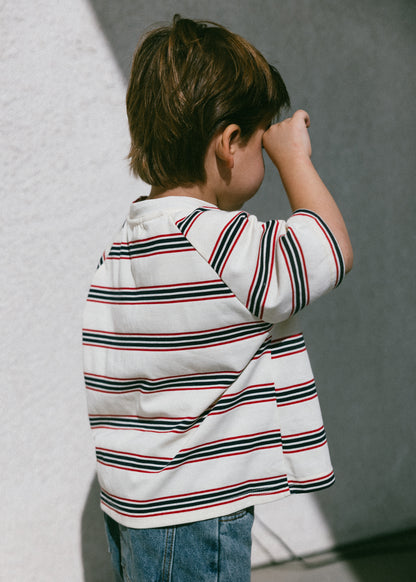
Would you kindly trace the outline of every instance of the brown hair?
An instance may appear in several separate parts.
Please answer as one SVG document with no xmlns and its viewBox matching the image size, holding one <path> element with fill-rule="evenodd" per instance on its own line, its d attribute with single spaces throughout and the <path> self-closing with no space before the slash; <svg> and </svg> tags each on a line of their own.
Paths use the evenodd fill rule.
<svg viewBox="0 0 416 582">
<path fill-rule="evenodd" d="M 262 123 L 270 123 L 279 113 L 282 107 L 289 106 L 289 97 L 284 83 L 278 71 L 246 40 L 215 23 L 184 19 L 176 15 L 171 26 L 163 26 L 148 33 L 139 43 L 134 55 L 126 100 L 131 139 L 129 158 L 132 172 L 149 184 L 169 188 L 192 183 L 205 182 L 204 160 L 207 148 L 213 136 L 233 122 L 240 127 L 242 139 L 247 140 Z"/>
</svg>

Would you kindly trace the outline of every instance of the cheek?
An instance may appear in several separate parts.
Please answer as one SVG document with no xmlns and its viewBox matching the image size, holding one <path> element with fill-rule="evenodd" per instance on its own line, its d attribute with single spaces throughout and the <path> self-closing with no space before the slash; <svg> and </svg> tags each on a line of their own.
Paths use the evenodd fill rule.
<svg viewBox="0 0 416 582">
<path fill-rule="evenodd" d="M 261 153 L 259 164 L 259 176 L 260 184 L 261 184 L 264 178 L 265 174 L 265 166 L 263 156 Z"/>
<path fill-rule="evenodd" d="M 257 158 L 255 164 L 252 169 L 252 182 L 253 188 L 258 189 L 262 183 L 265 175 L 265 167 L 263 157 L 261 153 Z"/>
<path fill-rule="evenodd" d="M 265 172 L 264 171 L 264 166 L 258 166 L 253 168 L 250 174 L 245 183 L 245 190 L 244 197 L 245 201 L 251 199 L 258 191 L 263 181 Z"/>
</svg>

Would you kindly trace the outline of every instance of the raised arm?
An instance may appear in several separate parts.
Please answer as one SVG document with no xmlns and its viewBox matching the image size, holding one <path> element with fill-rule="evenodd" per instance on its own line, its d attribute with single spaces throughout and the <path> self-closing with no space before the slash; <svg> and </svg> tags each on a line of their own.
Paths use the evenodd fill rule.
<svg viewBox="0 0 416 582">
<path fill-rule="evenodd" d="M 267 153 L 278 170 L 293 211 L 303 208 L 317 213 L 326 223 L 336 238 L 343 254 L 346 272 L 351 270 L 353 262 L 353 252 L 348 232 L 341 213 L 335 201 L 318 174 L 311 161 L 311 145 L 307 128 L 309 127 L 310 121 L 308 113 L 302 110 L 297 110 L 292 117 L 271 126 L 263 135 L 263 146 Z"/>
</svg>

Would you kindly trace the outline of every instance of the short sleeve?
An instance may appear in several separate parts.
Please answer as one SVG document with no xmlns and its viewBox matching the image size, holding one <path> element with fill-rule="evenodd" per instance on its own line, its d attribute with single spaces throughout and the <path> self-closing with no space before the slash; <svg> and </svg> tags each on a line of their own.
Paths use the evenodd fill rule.
<svg viewBox="0 0 416 582">
<path fill-rule="evenodd" d="M 209 208 L 199 208 L 176 221 L 176 225 L 193 246 L 251 313 L 262 320 L 274 323 L 284 321 L 302 309 L 312 301 L 340 284 L 344 275 L 344 262 L 338 243 L 329 228 L 318 215 L 308 210 L 297 210 L 287 221 L 279 220 L 261 221 L 244 211 L 230 212 Z"/>
</svg>

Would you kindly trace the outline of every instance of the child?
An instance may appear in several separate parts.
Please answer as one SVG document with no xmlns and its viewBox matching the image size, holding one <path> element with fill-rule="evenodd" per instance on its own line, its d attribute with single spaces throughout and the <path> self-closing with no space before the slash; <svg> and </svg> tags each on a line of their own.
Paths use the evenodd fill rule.
<svg viewBox="0 0 416 582">
<path fill-rule="evenodd" d="M 290 101 L 281 75 L 247 41 L 216 24 L 196 22 L 175 16 L 172 25 L 148 33 L 135 53 L 127 95 L 127 107 L 131 136 L 131 170 L 152 186 L 149 197 L 132 203 L 127 220 L 102 258 L 88 295 L 83 331 L 85 374 L 91 427 L 94 433 L 102 504 L 116 580 L 143 581 L 243 582 L 250 580 L 250 555 L 253 506 L 294 493 L 313 491 L 331 485 L 334 479 L 315 387 L 302 334 L 294 326 L 293 316 L 311 301 L 338 285 L 352 264 L 352 251 L 341 213 L 310 162 L 309 116 L 302 110 L 278 124 L 270 124 Z M 264 223 L 239 209 L 256 193 L 264 177 L 263 147 L 279 172 L 294 214 L 286 221 L 270 220 Z"/>
</svg>

